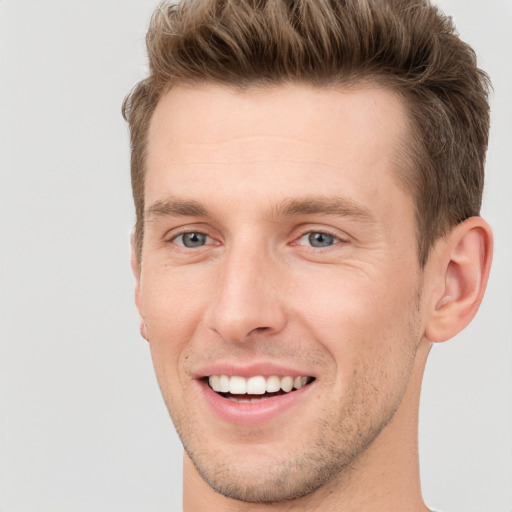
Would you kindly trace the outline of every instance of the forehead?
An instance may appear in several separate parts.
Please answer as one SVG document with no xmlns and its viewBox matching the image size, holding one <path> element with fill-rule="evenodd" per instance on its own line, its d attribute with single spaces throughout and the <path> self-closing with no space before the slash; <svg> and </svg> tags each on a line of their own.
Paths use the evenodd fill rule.
<svg viewBox="0 0 512 512">
<path fill-rule="evenodd" d="M 303 195 L 306 186 L 313 195 L 322 195 L 334 189 L 351 196 L 363 193 L 366 201 L 381 200 L 383 188 L 396 188 L 399 182 L 397 175 L 400 149 L 407 132 L 407 117 L 404 104 L 396 94 L 386 89 L 367 85 L 348 89 L 319 87 L 295 84 L 282 85 L 243 91 L 212 84 L 197 86 L 179 86 L 172 89 L 161 99 L 152 118 L 149 134 L 146 167 L 146 203 L 163 199 L 162 194 L 180 195 L 195 190 L 196 195 L 214 194 L 219 183 L 228 184 L 232 191 L 252 197 L 287 194 L 291 197 Z"/>
<path fill-rule="evenodd" d="M 242 139 L 248 137 L 272 135 L 294 137 L 303 141 L 323 145 L 325 150 L 330 146 L 338 147 L 343 141 L 352 142 L 347 136 L 350 132 L 371 135 L 378 132 L 379 137 L 372 142 L 376 145 L 388 145 L 396 140 L 406 128 L 407 120 L 404 103 L 398 95 L 386 88 L 364 84 L 348 88 L 336 87 L 316 87 L 303 84 L 291 84 L 262 87 L 246 90 L 240 90 L 214 84 L 175 86 L 161 98 L 152 118 L 149 132 L 150 150 L 158 145 L 174 145 L 175 149 L 181 144 L 194 143 L 213 144 L 224 143 L 230 138 Z"/>
</svg>

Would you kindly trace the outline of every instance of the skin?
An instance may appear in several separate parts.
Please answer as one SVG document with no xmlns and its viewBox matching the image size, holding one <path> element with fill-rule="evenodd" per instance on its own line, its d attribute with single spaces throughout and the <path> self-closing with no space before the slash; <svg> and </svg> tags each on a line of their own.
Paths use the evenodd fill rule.
<svg viewBox="0 0 512 512">
<path fill-rule="evenodd" d="M 485 288 L 492 244 L 490 230 L 482 219 L 472 218 L 435 245 L 425 269 L 418 262 L 413 200 L 398 182 L 398 150 L 407 134 L 407 116 L 401 100 L 388 90 L 370 86 L 348 90 L 321 89 L 296 84 L 242 92 L 212 84 L 172 88 L 158 104 L 150 126 L 145 187 L 145 231 L 141 262 L 132 257 L 142 334 L 148 340 L 161 392 L 184 445 L 184 510 L 249 510 L 426 511 L 420 492 L 417 450 L 417 417 L 422 374 L 432 341 L 443 341 L 463 328 L 475 313 Z M 293 405 L 264 422 L 249 425 L 226 422 L 205 405 L 198 376 L 203 368 L 211 363 L 238 365 L 275 363 L 316 379 Z M 196 247 L 185 247 L 183 233 L 198 233 L 201 241 Z M 323 233 L 322 247 L 312 245 L 318 233 Z"/>
</svg>

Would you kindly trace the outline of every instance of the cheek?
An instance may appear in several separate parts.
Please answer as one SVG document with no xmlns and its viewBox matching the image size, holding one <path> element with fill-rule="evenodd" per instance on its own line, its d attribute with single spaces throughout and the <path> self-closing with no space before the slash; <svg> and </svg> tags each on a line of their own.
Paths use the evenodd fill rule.
<svg viewBox="0 0 512 512">
<path fill-rule="evenodd" d="M 419 284 L 414 275 L 395 281 L 390 278 L 391 273 L 383 273 L 379 275 L 340 270 L 328 278 L 316 279 L 302 283 L 303 292 L 297 299 L 303 321 L 317 342 L 321 343 L 331 354 L 337 365 L 340 378 L 349 380 L 360 367 L 373 368 L 370 374 L 392 373 L 392 369 L 404 363 L 404 358 L 409 358 L 416 340 L 417 305 Z M 325 283 L 322 287 L 315 286 L 318 282 Z"/>
<path fill-rule="evenodd" d="M 208 300 L 208 293 L 205 287 L 206 280 L 198 278 L 199 276 L 174 269 L 169 270 L 162 268 L 158 272 L 148 273 L 141 282 L 141 293 L 143 314 L 152 335 L 160 339 L 164 336 L 177 342 L 191 334 L 198 324 Z"/>
<path fill-rule="evenodd" d="M 322 326 L 335 332 L 344 333 L 348 335 L 354 330 L 360 335 L 361 331 L 368 332 L 374 329 L 385 330 L 392 329 L 396 322 L 405 319 L 413 296 L 414 284 L 410 279 L 407 284 L 403 281 L 395 283 L 384 274 L 376 275 L 370 275 L 359 272 L 352 272 L 341 269 L 324 276 L 312 275 L 302 279 L 301 284 L 296 286 L 296 292 L 295 302 L 302 311 L 302 315 L 306 317 L 311 324 Z"/>
<path fill-rule="evenodd" d="M 183 363 L 189 343 L 201 323 L 208 294 L 201 290 L 199 283 L 190 282 L 190 279 L 173 272 L 158 271 L 153 274 L 146 274 L 141 283 L 142 312 L 148 328 L 149 344 L 157 378 L 162 389 L 181 377 L 177 369 L 183 367 Z"/>
</svg>

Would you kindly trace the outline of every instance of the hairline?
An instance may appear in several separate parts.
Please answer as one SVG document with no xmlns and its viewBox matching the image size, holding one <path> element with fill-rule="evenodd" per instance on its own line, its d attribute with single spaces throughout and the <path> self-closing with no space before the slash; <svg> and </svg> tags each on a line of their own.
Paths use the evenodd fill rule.
<svg viewBox="0 0 512 512">
<path fill-rule="evenodd" d="M 376 71 L 364 73 L 359 69 L 354 72 L 318 81 L 303 79 L 261 80 L 253 80 L 235 82 L 223 81 L 213 78 L 182 78 L 176 79 L 163 87 L 157 98 L 152 104 L 152 108 L 146 123 L 141 155 L 139 179 L 142 178 L 142 183 L 137 183 L 140 188 L 141 208 L 135 224 L 134 235 L 136 254 L 139 265 L 142 259 L 142 250 L 144 238 L 145 202 L 145 186 L 147 157 L 150 129 L 154 114 L 161 100 L 172 89 L 177 87 L 194 88 L 206 85 L 219 85 L 240 93 L 259 92 L 288 85 L 304 85 L 319 89 L 333 89 L 349 91 L 354 88 L 374 87 L 390 91 L 403 104 L 406 124 L 398 141 L 393 160 L 397 185 L 412 199 L 415 213 L 415 234 L 418 259 L 422 269 L 428 258 L 433 241 L 425 247 L 420 226 L 421 212 L 419 208 L 419 194 L 417 180 L 420 172 L 419 167 L 420 153 L 424 152 L 424 147 L 419 148 L 421 137 L 420 129 L 412 116 L 412 98 L 403 87 L 399 87 L 400 79 L 391 74 L 380 71 Z"/>
</svg>

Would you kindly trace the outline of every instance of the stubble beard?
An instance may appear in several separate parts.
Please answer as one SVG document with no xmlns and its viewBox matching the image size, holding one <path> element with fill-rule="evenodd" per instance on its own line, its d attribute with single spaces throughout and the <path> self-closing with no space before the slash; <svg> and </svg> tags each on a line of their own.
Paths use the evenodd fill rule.
<svg viewBox="0 0 512 512">
<path fill-rule="evenodd" d="M 312 429 L 316 433 L 313 439 L 304 439 L 305 443 L 292 452 L 284 453 L 269 452 L 256 463 L 245 463 L 233 457 L 229 450 L 222 451 L 212 447 L 213 441 L 206 444 L 199 429 L 192 432 L 181 427 L 186 424 L 177 418 L 173 418 L 178 433 L 188 456 L 203 479 L 214 491 L 228 498 L 249 503 L 274 503 L 302 498 L 309 495 L 327 493 L 334 487 L 339 488 L 349 481 L 356 469 L 361 458 L 393 417 L 405 392 L 405 388 L 381 410 L 379 415 L 371 414 L 376 404 L 361 404 L 357 399 L 341 411 L 324 410 Z M 357 410 L 358 406 L 368 411 L 363 415 Z M 247 443 L 247 452 L 253 451 L 251 445 Z M 285 429 L 282 436 L 286 436 Z"/>
<path fill-rule="evenodd" d="M 232 457 L 228 451 L 221 451 L 214 446 L 214 441 L 205 442 L 199 425 L 192 429 L 186 426 L 193 423 L 193 418 L 186 417 L 186 413 L 174 414 L 172 404 L 166 399 L 167 406 L 186 453 L 205 482 L 218 493 L 228 498 L 248 503 L 275 503 L 294 500 L 317 493 L 329 493 L 333 487 L 339 488 L 349 481 L 363 455 L 394 416 L 405 394 L 421 339 L 418 320 L 419 305 L 421 288 L 415 298 L 415 313 L 404 333 L 402 350 L 404 355 L 404 362 L 395 388 L 375 398 L 371 392 L 375 387 L 372 379 L 375 368 L 367 366 L 356 371 L 356 382 L 363 385 L 362 391 L 354 384 L 348 393 L 350 397 L 339 410 L 328 403 L 321 412 L 311 428 L 315 435 L 292 453 L 281 454 L 271 451 L 257 463 L 247 464 Z M 247 450 L 253 449 L 248 441 Z"/>
<path fill-rule="evenodd" d="M 185 440 L 184 445 L 186 453 L 205 482 L 218 493 L 228 498 L 248 503 L 275 503 L 294 500 L 318 493 L 328 494 L 331 486 L 341 486 L 358 464 L 358 460 L 376 438 L 392 417 L 396 408 L 376 427 L 371 426 L 364 432 L 356 432 L 354 428 L 344 432 L 344 426 L 339 426 L 334 433 L 329 426 L 329 419 L 318 426 L 316 439 L 300 452 L 285 456 L 278 454 L 269 455 L 263 462 L 248 467 L 230 458 L 228 454 L 216 453 L 215 457 L 206 451 L 200 450 L 196 443 Z"/>
</svg>

